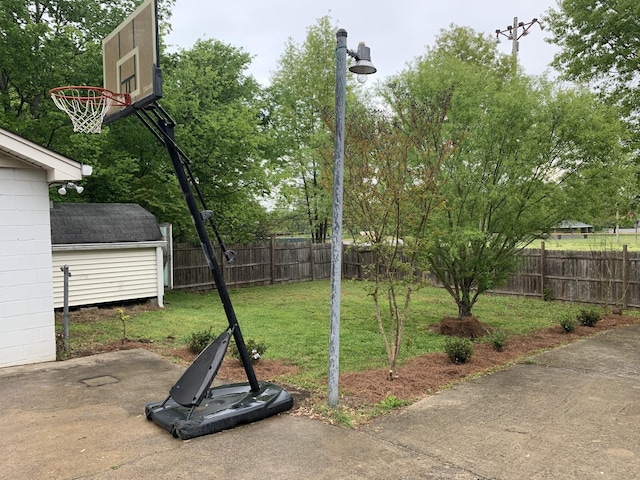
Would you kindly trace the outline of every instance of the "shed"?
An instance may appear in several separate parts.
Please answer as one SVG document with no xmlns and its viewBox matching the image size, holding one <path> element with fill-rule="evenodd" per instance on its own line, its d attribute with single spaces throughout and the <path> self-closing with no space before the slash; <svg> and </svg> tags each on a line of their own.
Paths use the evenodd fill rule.
<svg viewBox="0 0 640 480">
<path fill-rule="evenodd" d="M 557 236 L 558 239 L 560 239 L 564 236 L 566 238 L 570 238 L 573 236 L 577 236 L 587 238 L 588 234 L 593 233 L 593 226 L 582 222 L 576 221 L 563 221 L 557 225 L 552 228 L 552 234 Z"/>
<path fill-rule="evenodd" d="M 64 285 L 63 268 L 66 264 L 71 275 L 69 279 L 69 306 L 85 306 L 144 299 L 155 299 L 159 306 L 163 306 L 164 287 L 163 254 L 166 247 L 156 217 L 137 204 L 53 203 L 51 210 L 51 232 L 53 259 L 53 283 L 54 305 L 58 309 L 64 306 Z"/>
<path fill-rule="evenodd" d="M 49 208 L 49 185 L 81 180 L 84 174 L 90 174 L 90 168 L 32 142 L 8 130 L 0 128 L 0 367 L 50 361 L 56 359 L 55 322 L 53 303 L 52 260 Z"/>
</svg>

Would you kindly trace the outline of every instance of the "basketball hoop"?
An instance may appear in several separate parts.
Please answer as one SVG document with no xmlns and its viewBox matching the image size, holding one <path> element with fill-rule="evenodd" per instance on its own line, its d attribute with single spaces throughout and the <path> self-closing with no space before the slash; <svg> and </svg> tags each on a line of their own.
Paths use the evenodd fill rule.
<svg viewBox="0 0 640 480">
<path fill-rule="evenodd" d="M 130 104 L 131 100 L 129 94 L 116 93 L 100 87 L 82 86 L 65 86 L 55 88 L 50 90 L 51 97 L 58 108 L 67 113 L 72 121 L 74 132 L 89 133 L 100 133 L 104 117 L 112 106 L 126 106 Z"/>
</svg>

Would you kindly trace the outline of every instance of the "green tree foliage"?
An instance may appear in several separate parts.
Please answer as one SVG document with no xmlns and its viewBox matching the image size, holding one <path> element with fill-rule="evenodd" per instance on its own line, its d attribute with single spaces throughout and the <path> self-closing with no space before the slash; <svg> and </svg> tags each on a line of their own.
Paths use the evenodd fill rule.
<svg viewBox="0 0 640 480">
<path fill-rule="evenodd" d="M 55 133 L 63 124 L 64 114 L 58 112 L 49 100 L 48 90 L 57 86 L 78 84 L 101 85 L 102 68 L 101 55 L 101 41 L 134 7 L 134 1 L 106 1 L 80 0 L 72 2 L 64 0 L 0 0 L 0 122 L 15 131 L 43 145 L 49 146 Z"/>
<path fill-rule="evenodd" d="M 183 207 L 179 215 L 176 211 L 180 200 L 175 182 L 166 175 L 168 171 L 159 160 L 165 155 L 152 139 L 146 140 L 146 132 L 133 118 L 104 129 L 101 135 L 74 134 L 67 114 L 56 109 L 47 92 L 53 87 L 65 85 L 102 85 L 102 62 L 101 41 L 128 15 L 134 10 L 137 2 L 129 1 L 26 1 L 0 0 L 0 125 L 67 156 L 94 167 L 94 175 L 83 180 L 84 192 L 81 196 L 71 190 L 65 198 L 58 195 L 56 186 L 51 191 L 53 201 L 108 202 L 136 202 L 158 215 L 160 220 L 176 223 L 180 232 L 181 217 L 187 213 Z M 173 0 L 162 1 L 161 12 L 166 19 Z"/>
<path fill-rule="evenodd" d="M 612 0 L 604 2 L 594 2 L 590 0 L 562 0 L 556 9 L 550 9 L 544 19 L 554 35 L 549 42 L 560 47 L 560 52 L 555 56 L 553 64 L 568 80 L 586 83 L 610 103 L 619 107 L 621 116 L 625 119 L 632 134 L 627 143 L 629 149 L 637 154 L 640 137 L 639 123 L 640 115 L 640 90 L 637 85 L 640 78 L 640 37 L 638 33 L 640 26 L 640 4 L 634 0 Z M 639 179 L 637 174 L 627 176 L 628 185 L 617 193 L 618 204 L 615 212 L 602 219 L 602 224 L 615 225 L 620 213 L 636 220 L 638 208 L 637 185 Z"/>
<path fill-rule="evenodd" d="M 592 0 L 564 0 L 558 3 L 558 9 L 549 10 L 544 20 L 554 35 L 549 41 L 562 49 L 554 58 L 554 65 L 571 80 L 591 82 L 592 86 L 607 96 L 615 103 L 623 106 L 625 114 L 636 120 L 640 112 L 640 90 L 638 84 L 640 73 L 640 4 L 635 0 L 610 0 L 596 3 Z"/>
<path fill-rule="evenodd" d="M 163 104 L 177 123 L 176 140 L 192 161 L 191 168 L 209 208 L 213 210 L 216 222 L 228 241 L 248 241 L 265 236 L 269 231 L 265 209 L 257 202 L 270 188 L 266 172 L 265 149 L 270 142 L 262 120 L 263 103 L 260 99 L 260 89 L 255 79 L 245 73 L 251 59 L 250 54 L 215 40 L 200 40 L 190 50 L 183 50 L 171 56 L 165 64 L 165 83 Z"/>
<path fill-rule="evenodd" d="M 519 73 L 510 58 L 499 54 L 489 40 L 467 29 L 453 27 L 441 34 L 435 47 L 393 82 L 397 86 L 386 95 L 396 112 L 406 110 L 406 103 L 397 102 L 395 92 L 405 90 L 405 95 L 420 99 L 433 98 L 451 91 L 451 106 L 437 142 L 453 147 L 453 153 L 440 169 L 446 208 L 434 215 L 433 240 L 426 252 L 429 268 L 443 284 L 457 304 L 460 317 L 471 316 L 473 306 L 481 294 L 505 281 L 516 265 L 516 253 L 541 233 L 563 219 L 580 218 L 591 210 L 606 208 L 601 202 L 618 189 L 625 160 L 620 147 L 624 130 L 616 119 L 616 111 L 599 104 L 587 91 L 555 88 L 543 79 L 534 80 Z"/>
<path fill-rule="evenodd" d="M 332 134 L 328 120 L 332 118 L 335 100 L 335 34 L 338 28 L 331 24 L 329 17 L 323 17 L 308 29 L 306 38 L 302 45 L 296 45 L 291 39 L 287 44 L 269 88 L 270 103 L 269 110 L 269 120 L 275 136 L 274 154 L 279 160 L 277 170 L 283 180 L 279 190 L 287 208 L 291 207 L 305 214 L 313 242 L 321 243 L 327 240 L 331 206 L 331 182 Z"/>
<path fill-rule="evenodd" d="M 108 202 L 135 202 L 153 212 L 160 221 L 173 223 L 176 237 L 183 240 L 192 234 L 192 226 L 166 151 L 136 117 L 125 118 L 104 128 L 100 135 L 74 134 L 67 114 L 56 109 L 47 93 L 52 87 L 66 85 L 102 85 L 102 39 L 133 11 L 140 1 L 55 0 L 46 2 L 35 0 L 24 1 L 0 0 L 0 125 L 65 155 L 94 167 L 93 175 L 83 180 L 84 191 L 82 196 L 71 190 L 66 197 L 58 196 L 56 186 L 50 191 L 53 201 Z M 246 240 L 262 235 L 265 229 L 264 210 L 255 199 L 267 189 L 262 164 L 261 144 L 265 143 L 257 83 L 242 74 L 251 59 L 247 54 L 213 42 L 200 42 L 191 49 L 162 59 L 165 83 L 163 104 L 176 116 L 178 139 L 196 160 L 193 167 L 210 207 L 217 213 L 223 212 L 217 219 L 230 240 Z M 171 30 L 168 21 L 173 0 L 162 0 L 159 6 L 162 33 Z"/>
</svg>

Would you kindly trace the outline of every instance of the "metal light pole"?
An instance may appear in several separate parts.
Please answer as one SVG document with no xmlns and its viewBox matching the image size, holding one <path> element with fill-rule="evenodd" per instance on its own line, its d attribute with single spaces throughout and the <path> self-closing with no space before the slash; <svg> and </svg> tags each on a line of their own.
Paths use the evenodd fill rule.
<svg viewBox="0 0 640 480">
<path fill-rule="evenodd" d="M 518 17 L 514 17 L 513 24 L 508 26 L 503 30 L 497 29 L 495 30 L 496 36 L 496 42 L 500 44 L 500 36 L 503 36 L 512 42 L 512 50 L 511 54 L 514 59 L 517 60 L 519 49 L 519 39 L 529 34 L 529 31 L 532 26 L 537 23 L 542 31 L 544 29 L 543 25 L 539 22 L 537 18 L 532 19 L 532 21 L 527 23 L 522 22 L 518 22 Z"/>
<path fill-rule="evenodd" d="M 60 268 L 63 273 L 63 343 L 64 353 L 67 354 L 69 353 L 68 342 L 69 344 L 69 278 L 71 275 L 69 268 L 67 264 Z"/>
<path fill-rule="evenodd" d="M 359 75 L 359 80 L 362 81 L 363 76 L 375 73 L 376 69 L 370 61 L 370 49 L 360 42 L 357 53 L 347 49 L 347 32 L 343 29 L 339 29 L 336 34 L 337 43 L 336 50 L 335 124 L 334 147 L 333 211 L 332 216 L 331 260 L 329 362 L 328 389 L 328 404 L 331 408 L 338 404 L 339 352 L 340 322 L 340 302 L 342 263 L 342 215 L 343 193 L 344 146 L 346 91 L 346 54 L 356 59 L 356 64 L 350 67 L 350 71 Z"/>
</svg>

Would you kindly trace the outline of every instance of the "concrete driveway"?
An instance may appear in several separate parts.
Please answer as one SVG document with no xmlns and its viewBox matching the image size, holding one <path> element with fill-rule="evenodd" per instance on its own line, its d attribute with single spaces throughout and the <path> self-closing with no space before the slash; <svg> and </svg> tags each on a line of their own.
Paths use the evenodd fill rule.
<svg viewBox="0 0 640 480">
<path fill-rule="evenodd" d="M 640 479 L 640 325 L 610 331 L 533 357 L 528 361 L 426 398 L 405 409 L 380 418 L 360 430 L 349 430 L 286 414 L 216 434 L 185 441 L 177 440 L 143 417 L 145 403 L 164 399 L 184 368 L 146 350 L 121 351 L 60 362 L 0 369 L 0 465 L 3 479 L 212 479 L 216 478 L 323 479 Z"/>
</svg>

